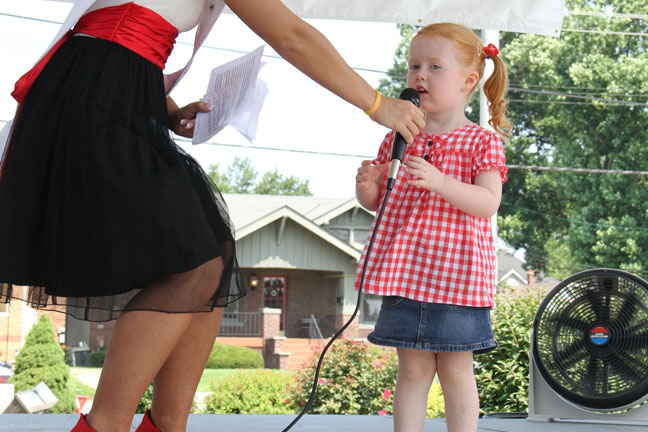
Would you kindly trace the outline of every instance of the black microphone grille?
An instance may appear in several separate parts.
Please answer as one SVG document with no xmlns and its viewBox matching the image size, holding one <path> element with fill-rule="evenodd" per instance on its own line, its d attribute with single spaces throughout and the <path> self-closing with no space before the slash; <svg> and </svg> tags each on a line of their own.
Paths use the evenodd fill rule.
<svg viewBox="0 0 648 432">
<path fill-rule="evenodd" d="M 401 93 L 399 97 L 400 99 L 404 100 L 408 100 L 414 104 L 418 107 L 420 106 L 420 98 L 419 93 L 416 89 L 410 88 L 405 88 Z"/>
</svg>

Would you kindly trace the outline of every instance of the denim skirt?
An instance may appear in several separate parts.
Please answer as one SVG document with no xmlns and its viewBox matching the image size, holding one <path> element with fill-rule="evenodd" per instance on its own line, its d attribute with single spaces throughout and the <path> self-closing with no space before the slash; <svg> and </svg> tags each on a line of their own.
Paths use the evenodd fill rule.
<svg viewBox="0 0 648 432">
<path fill-rule="evenodd" d="M 476 354 L 486 353 L 494 349 L 497 345 L 492 331 L 489 308 L 483 307 L 473 307 L 443 304 L 421 302 L 397 296 L 384 296 L 378 319 L 373 332 L 368 335 L 368 340 L 377 345 L 425 350 L 436 352 L 453 352 L 472 351 Z"/>
</svg>

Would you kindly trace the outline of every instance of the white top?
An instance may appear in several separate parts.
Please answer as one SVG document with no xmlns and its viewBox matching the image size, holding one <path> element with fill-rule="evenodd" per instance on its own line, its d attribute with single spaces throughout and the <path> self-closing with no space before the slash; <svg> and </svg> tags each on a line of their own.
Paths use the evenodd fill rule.
<svg viewBox="0 0 648 432">
<path fill-rule="evenodd" d="M 154 11 L 161 16 L 172 25 L 180 32 L 188 31 L 198 24 L 205 0 L 136 0 L 132 1 L 126 0 L 97 0 L 87 11 L 86 13 L 99 9 L 107 7 L 115 6 L 131 2 Z"/>
<path fill-rule="evenodd" d="M 196 15 L 198 23 L 192 56 L 185 67 L 175 72 L 164 75 L 165 88 L 168 94 L 189 69 L 197 51 L 205 40 L 225 5 L 223 0 L 138 0 L 137 3 L 150 8 L 165 18 L 180 31 L 188 30 L 196 25 Z M 76 0 L 67 18 L 50 44 L 38 61 L 64 36 L 86 12 L 103 7 L 118 5 L 128 1 L 92 0 Z M 6 123 L 0 131 L 0 167 L 4 158 L 6 145 L 13 120 Z M 184 23 L 179 23 L 178 16 L 186 17 L 188 9 L 192 9 L 192 19 L 183 19 Z M 163 15 L 175 11 L 176 18 L 169 18 Z M 165 13 L 161 5 L 169 5 Z M 202 12 L 193 10 L 202 5 Z M 151 3 L 157 6 L 150 7 Z M 174 23 L 170 20 L 177 21 Z"/>
</svg>

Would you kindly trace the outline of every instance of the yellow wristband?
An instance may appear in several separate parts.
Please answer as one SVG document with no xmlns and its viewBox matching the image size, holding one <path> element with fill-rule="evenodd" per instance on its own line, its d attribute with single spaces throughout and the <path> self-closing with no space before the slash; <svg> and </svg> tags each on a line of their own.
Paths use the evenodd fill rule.
<svg viewBox="0 0 648 432">
<path fill-rule="evenodd" d="M 380 105 L 382 97 L 381 93 L 377 90 L 376 91 L 376 95 L 374 103 L 369 109 L 364 112 L 368 115 L 371 115 L 376 112 Z"/>
</svg>

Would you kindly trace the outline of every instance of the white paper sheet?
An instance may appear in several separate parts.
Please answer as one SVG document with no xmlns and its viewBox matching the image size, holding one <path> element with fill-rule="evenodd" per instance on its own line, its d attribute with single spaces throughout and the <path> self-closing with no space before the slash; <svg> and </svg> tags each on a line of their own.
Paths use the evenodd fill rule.
<svg viewBox="0 0 648 432">
<path fill-rule="evenodd" d="M 211 105 L 212 109 L 206 113 L 198 113 L 194 130 L 193 144 L 204 142 L 210 139 L 228 125 L 234 127 L 251 142 L 255 139 L 258 116 L 267 92 L 267 85 L 258 78 L 264 46 L 263 45 L 250 53 L 228 63 L 217 67 L 212 70 L 206 94 L 202 99 Z"/>
<path fill-rule="evenodd" d="M 2 161 L 4 160 L 5 152 L 9 136 L 10 131 L 14 120 L 9 120 L 0 131 L 0 168 L 2 165 Z"/>
</svg>

